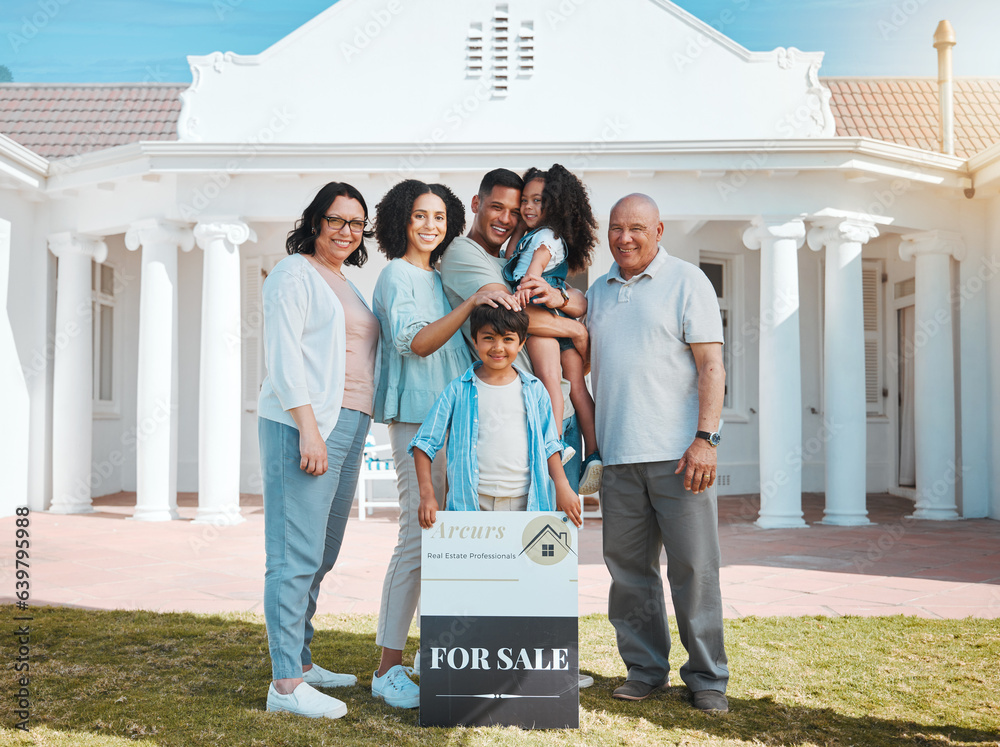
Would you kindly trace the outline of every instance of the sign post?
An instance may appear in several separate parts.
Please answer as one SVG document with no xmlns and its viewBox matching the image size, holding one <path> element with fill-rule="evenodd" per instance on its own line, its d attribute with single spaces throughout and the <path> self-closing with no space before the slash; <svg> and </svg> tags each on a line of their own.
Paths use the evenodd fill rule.
<svg viewBox="0 0 1000 747">
<path fill-rule="evenodd" d="M 577 529 L 558 512 L 446 512 L 439 512 L 434 527 L 423 531 L 421 568 L 420 723 L 425 726 L 484 725 L 512 725 L 524 728 L 575 728 L 579 727 L 578 588 Z"/>
</svg>

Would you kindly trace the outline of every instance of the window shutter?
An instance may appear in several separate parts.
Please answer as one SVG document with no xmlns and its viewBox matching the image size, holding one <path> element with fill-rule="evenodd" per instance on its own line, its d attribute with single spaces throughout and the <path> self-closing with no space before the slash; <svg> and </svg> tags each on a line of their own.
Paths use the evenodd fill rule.
<svg viewBox="0 0 1000 747">
<path fill-rule="evenodd" d="M 262 348 L 263 319 L 261 294 L 263 279 L 262 264 L 259 258 L 247 258 L 243 264 L 242 301 L 243 316 L 242 321 L 242 387 L 245 409 L 250 412 L 256 412 L 260 385 L 263 379 Z"/>
<path fill-rule="evenodd" d="M 883 385 L 882 322 L 881 264 L 877 261 L 863 261 L 862 270 L 862 284 L 864 331 L 865 368 L 866 378 L 866 410 L 868 415 L 884 415 Z"/>
</svg>

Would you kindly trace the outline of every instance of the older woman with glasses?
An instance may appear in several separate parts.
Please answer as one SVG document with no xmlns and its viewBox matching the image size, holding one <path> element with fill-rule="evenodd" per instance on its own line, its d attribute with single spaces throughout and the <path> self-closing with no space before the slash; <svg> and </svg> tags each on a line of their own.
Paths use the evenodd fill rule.
<svg viewBox="0 0 1000 747">
<path fill-rule="evenodd" d="M 346 704 L 314 688 L 355 685 L 355 675 L 334 673 L 312 663 L 310 645 L 313 635 L 312 621 L 321 581 L 337 559 L 355 491 L 365 439 L 369 429 L 377 380 L 379 323 L 344 271 L 344 266 L 362 266 L 368 258 L 363 238 L 369 237 L 367 208 L 361 193 L 349 184 L 330 182 L 319 191 L 286 239 L 287 256 L 274 267 L 263 284 L 264 341 L 267 371 L 259 396 L 258 420 L 264 499 L 266 564 L 264 606 L 273 677 L 267 696 L 267 709 L 314 717 L 338 718 L 346 714 Z"/>
</svg>

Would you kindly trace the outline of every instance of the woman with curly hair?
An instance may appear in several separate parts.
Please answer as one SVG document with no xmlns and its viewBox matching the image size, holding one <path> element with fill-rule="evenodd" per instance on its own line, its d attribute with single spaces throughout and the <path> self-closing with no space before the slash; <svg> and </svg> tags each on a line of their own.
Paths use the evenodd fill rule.
<svg viewBox="0 0 1000 747">
<path fill-rule="evenodd" d="M 598 224 L 593 215 L 585 187 L 580 180 L 560 164 L 554 164 L 548 171 L 530 168 L 523 176 L 525 185 L 521 199 L 521 225 L 508 246 L 516 246 L 503 270 L 504 277 L 515 290 L 522 279 L 540 277 L 562 292 L 566 302 L 565 281 L 568 273 L 582 272 L 589 266 L 597 240 L 595 232 Z M 594 402 L 585 382 L 586 341 L 578 349 L 570 339 L 531 335 L 525 345 L 536 376 L 542 381 L 550 395 L 556 422 L 562 436 L 563 399 L 560 384 L 564 376 L 570 383 L 570 394 L 584 442 L 586 458 L 581 468 L 579 491 L 581 495 L 591 495 L 600 489 L 603 466 L 597 447 Z M 531 291 L 521 290 L 515 294 L 522 306 L 531 303 Z M 564 443 L 563 462 L 567 462 L 576 451 Z"/>
<path fill-rule="evenodd" d="M 327 670 L 311 661 L 312 624 L 320 583 L 337 559 L 354 496 L 365 439 L 369 429 L 378 374 L 379 323 L 356 288 L 344 275 L 345 266 L 362 266 L 368 258 L 363 238 L 369 237 L 367 207 L 361 193 L 348 183 L 330 182 L 318 192 L 286 239 L 287 257 L 277 263 L 264 282 L 262 291 L 266 374 L 259 397 L 258 426 L 262 470 L 266 560 L 264 608 L 273 679 L 267 695 L 267 709 L 314 717 L 341 718 L 347 711 L 345 703 L 315 689 L 355 685 L 356 676 Z"/>
<path fill-rule="evenodd" d="M 409 677 L 413 670 L 402 665 L 402 653 L 419 598 L 420 580 L 420 531 L 418 513 L 420 498 L 415 467 L 407 448 L 438 396 L 452 380 L 461 375 L 471 363 L 471 355 L 459 331 L 475 306 L 485 304 L 520 309 L 513 296 L 502 291 L 479 292 L 451 310 L 435 265 L 451 241 L 465 230 L 464 204 L 445 186 L 410 179 L 393 186 L 378 203 L 375 233 L 380 250 L 391 260 L 377 280 L 372 303 L 380 326 L 383 376 L 375 399 L 375 419 L 388 424 L 390 442 L 396 468 L 400 510 L 398 539 L 384 579 L 376 641 L 383 648 L 379 667 L 373 674 L 372 695 L 395 707 L 412 708 L 419 706 L 419 688 Z M 443 456 L 433 462 L 435 494 L 444 498 L 446 466 Z"/>
</svg>

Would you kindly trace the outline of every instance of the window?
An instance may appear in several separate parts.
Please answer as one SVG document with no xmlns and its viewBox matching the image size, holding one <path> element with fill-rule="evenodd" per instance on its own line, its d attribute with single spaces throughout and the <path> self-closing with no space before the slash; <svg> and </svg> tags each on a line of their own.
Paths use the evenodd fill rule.
<svg viewBox="0 0 1000 747">
<path fill-rule="evenodd" d="M 93 399 L 95 415 L 118 416 L 118 353 L 120 346 L 117 333 L 118 323 L 116 319 L 117 295 L 119 275 L 114 265 L 107 263 L 102 264 L 94 262 L 92 266 L 92 322 L 93 344 Z"/>
<path fill-rule="evenodd" d="M 241 321 L 241 353 L 242 391 L 245 411 L 256 413 L 259 394 L 266 371 L 263 343 L 263 317 L 262 288 L 264 280 L 277 263 L 287 255 L 270 255 L 244 258 L 242 262 L 241 301 L 242 314 Z"/>
<path fill-rule="evenodd" d="M 883 416 L 885 412 L 885 397 L 883 397 L 883 383 L 882 286 L 883 270 L 881 260 L 862 260 L 862 287 L 865 369 L 866 411 L 868 416 Z"/>
<path fill-rule="evenodd" d="M 542 544 L 542 557 L 554 557 L 554 544 Z"/>
<path fill-rule="evenodd" d="M 263 311 L 261 294 L 265 271 L 260 257 L 246 258 L 243 263 L 242 302 L 243 316 L 241 320 L 242 330 L 241 345 L 244 407 L 247 412 L 256 412 L 259 392 L 264 376 L 263 343 Z"/>
<path fill-rule="evenodd" d="M 701 251 L 699 266 L 711 282 L 716 292 L 722 317 L 724 346 L 723 347 L 723 362 L 726 372 L 726 385 L 723 406 L 725 419 L 734 420 L 744 420 L 742 397 L 743 361 L 746 344 L 734 337 L 739 329 L 739 321 L 742 268 L 742 257 L 737 255 L 718 255 Z"/>
</svg>

